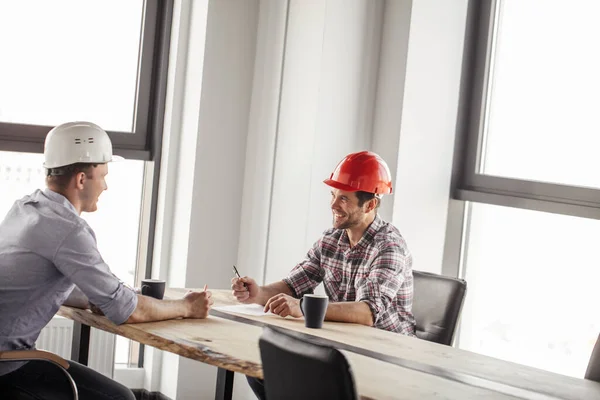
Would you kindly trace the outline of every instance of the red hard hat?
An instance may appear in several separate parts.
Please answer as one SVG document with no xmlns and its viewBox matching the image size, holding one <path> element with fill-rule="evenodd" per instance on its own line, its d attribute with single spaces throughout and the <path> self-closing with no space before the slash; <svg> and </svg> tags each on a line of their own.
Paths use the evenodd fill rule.
<svg viewBox="0 0 600 400">
<path fill-rule="evenodd" d="M 336 167 L 329 179 L 324 180 L 324 183 L 340 190 L 352 192 L 361 191 L 378 194 L 388 194 L 392 193 L 392 188 L 391 175 L 388 166 L 380 156 L 375 153 L 367 151 L 355 153 L 347 155 Z"/>
</svg>

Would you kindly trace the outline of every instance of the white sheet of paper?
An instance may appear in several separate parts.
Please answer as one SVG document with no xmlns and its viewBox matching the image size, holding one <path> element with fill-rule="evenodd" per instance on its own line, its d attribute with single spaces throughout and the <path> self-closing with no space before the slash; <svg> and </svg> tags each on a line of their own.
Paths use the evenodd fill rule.
<svg viewBox="0 0 600 400">
<path fill-rule="evenodd" d="M 228 312 L 234 312 L 242 314 L 250 315 L 255 316 L 263 316 L 272 314 L 270 311 L 266 313 L 264 311 L 264 306 L 257 304 L 238 304 L 240 305 L 225 306 L 221 306 L 213 307 L 213 309 Z"/>
</svg>

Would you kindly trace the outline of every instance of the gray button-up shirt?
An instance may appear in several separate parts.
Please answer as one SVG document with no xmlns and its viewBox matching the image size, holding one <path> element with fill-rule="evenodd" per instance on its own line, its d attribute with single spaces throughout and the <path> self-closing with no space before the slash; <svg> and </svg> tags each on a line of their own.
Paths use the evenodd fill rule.
<svg viewBox="0 0 600 400">
<path fill-rule="evenodd" d="M 84 219 L 80 217 L 72 204 L 63 196 L 48 189 L 36 191 L 20 200 L 16 201 L 0 225 L 0 350 L 32 349 L 41 331 L 53 317 L 76 285 L 112 321 L 117 324 L 125 322 L 137 307 L 137 295 L 114 276 L 98 251 L 94 232 Z M 0 376 L 10 372 L 23 364 L 0 362 Z"/>
</svg>

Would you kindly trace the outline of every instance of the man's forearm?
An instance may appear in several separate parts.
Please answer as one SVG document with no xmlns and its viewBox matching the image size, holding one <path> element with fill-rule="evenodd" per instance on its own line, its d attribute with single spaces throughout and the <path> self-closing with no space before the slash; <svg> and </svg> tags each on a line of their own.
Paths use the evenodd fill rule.
<svg viewBox="0 0 600 400">
<path fill-rule="evenodd" d="M 257 303 L 264 306 L 269 299 L 274 296 L 278 294 L 283 293 L 288 295 L 293 296 L 292 291 L 286 283 L 282 281 L 278 281 L 268 285 L 260 287 L 259 293 L 255 301 Z"/>
<path fill-rule="evenodd" d="M 365 302 L 359 301 L 361 302 L 341 302 L 329 303 L 324 320 L 362 324 L 368 326 L 373 326 L 373 316 L 370 308 Z"/>
<path fill-rule="evenodd" d="M 126 322 L 127 323 L 137 323 L 151 321 L 157 321 L 185 317 L 188 310 L 186 305 L 183 300 L 158 300 L 147 296 L 137 295 L 138 302 L 135 310 Z"/>
</svg>

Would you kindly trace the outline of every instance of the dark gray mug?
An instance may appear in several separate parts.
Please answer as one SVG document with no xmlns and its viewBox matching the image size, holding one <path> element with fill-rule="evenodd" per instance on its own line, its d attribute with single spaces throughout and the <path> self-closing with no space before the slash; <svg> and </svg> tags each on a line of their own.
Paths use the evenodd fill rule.
<svg viewBox="0 0 600 400">
<path fill-rule="evenodd" d="M 157 299 L 163 299 L 164 294 L 166 285 L 166 283 L 164 280 L 152 279 L 143 279 L 141 282 L 141 294 L 147 296 L 153 297 Z"/>
<path fill-rule="evenodd" d="M 300 307 L 305 318 L 305 326 L 309 328 L 321 328 L 324 320 L 328 304 L 328 298 L 327 296 L 312 294 L 305 294 L 300 301 Z"/>
</svg>

